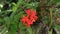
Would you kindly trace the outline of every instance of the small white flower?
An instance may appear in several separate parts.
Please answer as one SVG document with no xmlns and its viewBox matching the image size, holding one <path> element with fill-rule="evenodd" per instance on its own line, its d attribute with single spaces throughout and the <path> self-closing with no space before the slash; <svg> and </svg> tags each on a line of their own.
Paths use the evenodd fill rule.
<svg viewBox="0 0 60 34">
<path fill-rule="evenodd" d="M 7 30 L 6 33 L 8 32 Z"/>
<path fill-rule="evenodd" d="M 3 6 L 1 3 L 0 5 L 1 9 Z"/>
</svg>

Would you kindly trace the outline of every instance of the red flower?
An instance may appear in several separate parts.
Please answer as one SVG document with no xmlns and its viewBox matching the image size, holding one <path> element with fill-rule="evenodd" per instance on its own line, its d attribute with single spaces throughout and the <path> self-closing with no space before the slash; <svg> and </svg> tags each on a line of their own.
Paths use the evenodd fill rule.
<svg viewBox="0 0 60 34">
<path fill-rule="evenodd" d="M 36 14 L 35 10 L 34 12 L 33 10 L 31 13 L 31 16 L 35 16 Z"/>
<path fill-rule="evenodd" d="M 26 18 L 27 20 L 28 18 L 24 16 L 21 20 L 21 22 L 25 22 Z"/>
<path fill-rule="evenodd" d="M 30 15 L 30 11 L 32 11 L 28 9 L 24 11 L 26 12 L 25 13 L 28 15 Z"/>
<path fill-rule="evenodd" d="M 33 20 L 37 20 L 38 17 L 36 16 L 32 17 L 35 19 Z"/>
<path fill-rule="evenodd" d="M 36 16 L 36 12 L 32 10 L 28 9 L 29 10 L 25 10 L 25 12 L 27 15 L 23 17 L 22 17 L 21 21 L 23 24 L 24 25 L 28 27 L 30 27 L 31 24 L 34 24 L 32 23 L 36 21 L 38 17 Z"/>
<path fill-rule="evenodd" d="M 30 15 L 30 20 L 34 22 L 35 21 L 33 17 L 31 16 Z"/>
</svg>

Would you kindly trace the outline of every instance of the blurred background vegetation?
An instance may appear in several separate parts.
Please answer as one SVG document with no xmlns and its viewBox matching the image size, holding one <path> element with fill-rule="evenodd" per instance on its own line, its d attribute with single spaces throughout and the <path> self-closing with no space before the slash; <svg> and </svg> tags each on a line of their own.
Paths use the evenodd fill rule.
<svg viewBox="0 0 60 34">
<path fill-rule="evenodd" d="M 0 0 L 0 34 L 60 34 L 60 0 Z M 30 28 L 28 28 L 22 25 L 20 21 L 20 19 L 24 14 L 25 16 L 24 10 L 26 9 L 30 9 L 28 8 L 33 9 L 36 11 L 38 17 L 37 21 L 32 24 Z"/>
</svg>

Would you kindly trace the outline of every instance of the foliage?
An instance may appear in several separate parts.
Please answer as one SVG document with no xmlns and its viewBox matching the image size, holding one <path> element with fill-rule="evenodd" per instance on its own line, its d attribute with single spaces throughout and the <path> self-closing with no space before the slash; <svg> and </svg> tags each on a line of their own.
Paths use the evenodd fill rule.
<svg viewBox="0 0 60 34">
<path fill-rule="evenodd" d="M 60 0 L 0 0 L 0 33 L 3 34 L 60 34 Z M 32 27 L 27 27 L 23 25 L 21 21 L 20 21 L 23 15 L 27 15 L 26 14 L 24 11 L 28 9 L 30 9 L 36 11 L 38 18 L 35 22 L 32 23 L 34 24 L 29 25 Z"/>
</svg>

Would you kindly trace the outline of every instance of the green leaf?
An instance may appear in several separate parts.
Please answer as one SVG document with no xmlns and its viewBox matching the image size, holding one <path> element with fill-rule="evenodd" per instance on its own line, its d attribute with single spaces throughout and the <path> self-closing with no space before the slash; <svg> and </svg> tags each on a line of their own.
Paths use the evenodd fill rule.
<svg viewBox="0 0 60 34">
<path fill-rule="evenodd" d="M 47 34 L 52 34 L 52 30 L 51 30 L 47 32 L 49 33 Z"/>
<path fill-rule="evenodd" d="M 60 0 L 53 0 L 56 2 L 60 2 Z"/>
<path fill-rule="evenodd" d="M 6 26 L 9 26 L 11 22 L 9 17 L 4 17 L 4 22 Z"/>
<path fill-rule="evenodd" d="M 27 28 L 27 31 L 30 33 L 28 34 L 33 34 L 32 29 L 33 28 Z"/>
<path fill-rule="evenodd" d="M 57 33 L 58 34 L 60 34 L 60 25 L 55 25 L 55 27 L 54 27 Z"/>
<path fill-rule="evenodd" d="M 10 34 L 15 34 L 17 30 L 18 29 L 16 24 L 11 24 L 10 27 Z"/>
<path fill-rule="evenodd" d="M 13 6 L 12 9 L 14 13 L 17 9 L 17 4 L 13 3 L 12 2 Z"/>
</svg>

